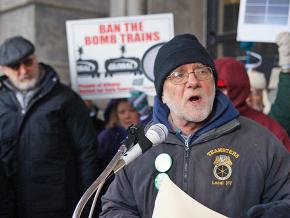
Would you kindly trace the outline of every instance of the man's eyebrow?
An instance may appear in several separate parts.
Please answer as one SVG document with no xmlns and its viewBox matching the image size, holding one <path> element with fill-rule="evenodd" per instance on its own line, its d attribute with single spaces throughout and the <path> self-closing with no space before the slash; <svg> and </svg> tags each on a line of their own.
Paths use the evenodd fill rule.
<svg viewBox="0 0 290 218">
<path fill-rule="evenodd" d="M 201 63 L 194 63 L 196 64 L 192 65 L 192 68 L 205 67 L 207 66 Z M 186 67 L 182 66 L 179 67 L 173 70 L 174 71 L 176 71 L 186 69 Z"/>
</svg>

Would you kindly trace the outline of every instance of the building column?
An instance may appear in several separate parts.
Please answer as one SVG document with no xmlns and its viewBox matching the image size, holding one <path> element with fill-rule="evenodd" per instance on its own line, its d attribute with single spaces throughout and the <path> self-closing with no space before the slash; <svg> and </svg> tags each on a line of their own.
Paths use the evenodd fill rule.
<svg viewBox="0 0 290 218">
<path fill-rule="evenodd" d="M 110 0 L 110 16 L 113 17 L 124 16 L 139 15 L 146 14 L 147 10 L 146 4 L 147 6 L 147 0 Z"/>
</svg>

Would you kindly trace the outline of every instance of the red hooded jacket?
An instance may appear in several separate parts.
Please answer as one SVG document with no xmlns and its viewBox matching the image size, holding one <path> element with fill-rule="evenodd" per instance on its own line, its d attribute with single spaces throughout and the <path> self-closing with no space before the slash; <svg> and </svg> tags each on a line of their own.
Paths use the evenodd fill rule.
<svg viewBox="0 0 290 218">
<path fill-rule="evenodd" d="M 256 110 L 250 107 L 246 102 L 247 97 L 250 95 L 250 81 L 243 63 L 229 57 L 225 57 L 214 60 L 215 64 L 218 75 L 218 78 L 222 80 L 227 92 L 228 97 L 230 98 L 236 108 L 239 110 L 240 114 L 253 120 L 259 123 L 267 128 L 278 137 L 290 152 L 290 140 L 287 133 L 284 129 L 279 123 L 263 113 Z"/>
</svg>

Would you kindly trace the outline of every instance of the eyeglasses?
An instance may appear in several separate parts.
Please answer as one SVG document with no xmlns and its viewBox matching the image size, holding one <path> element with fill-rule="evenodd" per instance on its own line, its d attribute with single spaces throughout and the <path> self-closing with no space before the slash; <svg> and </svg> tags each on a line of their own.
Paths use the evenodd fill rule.
<svg viewBox="0 0 290 218">
<path fill-rule="evenodd" d="M 212 77 L 213 73 L 211 68 L 209 67 L 203 67 L 201 68 L 197 68 L 195 69 L 191 72 L 186 72 L 174 70 L 167 78 L 170 81 L 176 85 L 183 84 L 187 82 L 189 77 L 189 74 L 192 73 L 194 74 L 196 79 L 200 81 L 203 81 L 208 80 Z"/>
<path fill-rule="evenodd" d="M 15 69 L 13 70 L 18 70 L 20 67 L 22 63 L 25 67 L 30 67 L 33 63 L 33 59 L 31 58 L 26 58 L 14 64 L 8 65 L 6 65 L 10 68 Z"/>
</svg>

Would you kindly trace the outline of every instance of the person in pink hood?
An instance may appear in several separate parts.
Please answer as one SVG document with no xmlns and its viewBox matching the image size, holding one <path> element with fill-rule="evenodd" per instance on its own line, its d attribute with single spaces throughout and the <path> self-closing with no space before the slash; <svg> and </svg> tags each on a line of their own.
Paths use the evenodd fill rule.
<svg viewBox="0 0 290 218">
<path fill-rule="evenodd" d="M 279 123 L 263 113 L 252 108 L 246 103 L 246 100 L 250 94 L 250 82 L 244 64 L 230 57 L 222 57 L 224 58 L 219 58 L 214 61 L 218 74 L 218 87 L 225 90 L 225 94 L 228 96 L 240 113 L 240 114 L 253 120 L 259 123 L 268 129 L 281 140 L 290 153 L 290 140 L 287 133 L 284 129 Z"/>
</svg>

